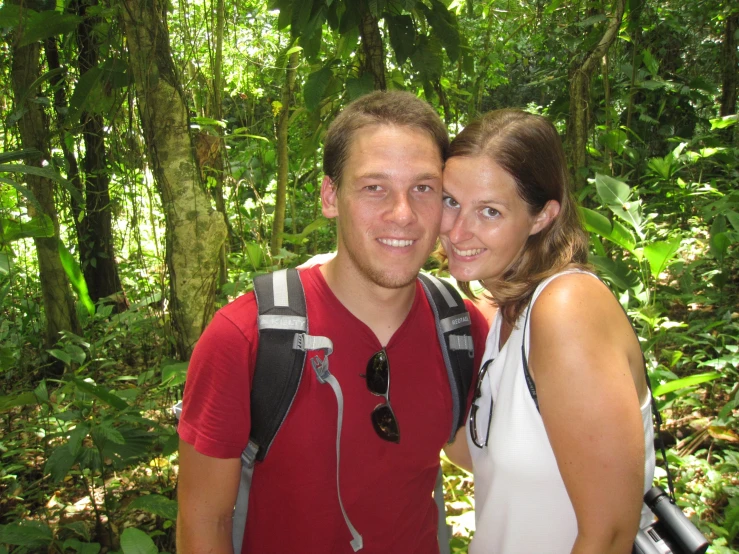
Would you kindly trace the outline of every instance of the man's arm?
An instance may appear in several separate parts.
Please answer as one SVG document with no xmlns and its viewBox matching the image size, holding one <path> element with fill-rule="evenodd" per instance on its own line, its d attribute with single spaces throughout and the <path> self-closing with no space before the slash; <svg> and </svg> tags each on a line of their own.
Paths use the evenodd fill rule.
<svg viewBox="0 0 739 554">
<path fill-rule="evenodd" d="M 179 448 L 178 509 L 177 526 L 177 552 L 181 554 L 200 553 L 230 554 L 233 552 L 232 543 L 232 516 L 240 479 L 241 462 L 239 458 L 218 459 L 198 453 L 193 446 L 180 439 Z"/>
</svg>

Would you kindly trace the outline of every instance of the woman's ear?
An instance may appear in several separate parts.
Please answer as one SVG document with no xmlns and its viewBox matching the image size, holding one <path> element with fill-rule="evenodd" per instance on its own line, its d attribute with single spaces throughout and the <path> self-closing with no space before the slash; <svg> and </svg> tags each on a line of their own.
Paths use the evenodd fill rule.
<svg viewBox="0 0 739 554">
<path fill-rule="evenodd" d="M 529 235 L 534 235 L 546 228 L 558 216 L 560 209 L 560 203 L 555 200 L 549 200 L 538 214 L 534 217 L 534 221 Z"/>
<path fill-rule="evenodd" d="M 325 217 L 329 219 L 334 218 L 338 216 L 338 206 L 337 197 L 338 191 L 336 185 L 329 176 L 324 176 L 322 181 L 321 188 L 322 212 Z"/>
</svg>

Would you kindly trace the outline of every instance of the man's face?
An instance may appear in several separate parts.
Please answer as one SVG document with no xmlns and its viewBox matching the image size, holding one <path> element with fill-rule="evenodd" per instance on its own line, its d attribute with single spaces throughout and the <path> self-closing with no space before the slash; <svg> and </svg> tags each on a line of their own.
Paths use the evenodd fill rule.
<svg viewBox="0 0 739 554">
<path fill-rule="evenodd" d="M 347 278 L 355 277 L 384 288 L 402 288 L 413 282 L 434 246 L 438 235 L 441 217 L 442 161 L 438 147 L 427 134 L 414 128 L 378 124 L 365 127 L 356 132 L 352 139 L 339 190 L 328 177 L 324 177 L 322 188 L 323 214 L 328 218 L 337 218 L 338 243 L 337 263 L 348 271 Z"/>
</svg>

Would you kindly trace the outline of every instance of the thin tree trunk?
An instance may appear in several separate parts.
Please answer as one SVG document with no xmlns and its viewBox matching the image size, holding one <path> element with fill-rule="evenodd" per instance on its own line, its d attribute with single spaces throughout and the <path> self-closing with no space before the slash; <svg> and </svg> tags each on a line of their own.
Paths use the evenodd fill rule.
<svg viewBox="0 0 739 554">
<path fill-rule="evenodd" d="M 736 57 L 737 47 L 737 41 L 736 36 L 739 25 L 739 14 L 736 13 L 726 18 L 724 39 L 722 49 L 722 91 L 720 113 L 721 116 L 736 114 L 737 94 L 737 61 Z"/>
<path fill-rule="evenodd" d="M 590 125 L 590 83 L 591 77 L 599 62 L 607 52 L 617 35 L 622 21 L 625 8 L 625 0 L 615 0 L 614 11 L 603 36 L 594 49 L 586 55 L 582 63 L 574 64 L 570 71 L 570 106 L 565 145 L 569 162 L 574 178 L 575 187 L 578 191 L 586 184 L 586 178 L 582 171 L 587 166 L 587 138 Z"/>
<path fill-rule="evenodd" d="M 292 98 L 297 66 L 299 59 L 299 52 L 294 52 L 290 54 L 286 71 L 286 79 L 282 91 L 282 109 L 279 116 L 277 132 L 277 145 L 278 171 L 276 201 L 270 245 L 270 249 L 273 256 L 278 255 L 282 246 L 285 218 L 289 162 L 288 155 L 288 133 L 289 109 Z"/>
<path fill-rule="evenodd" d="M 127 309 L 127 302 L 123 293 L 114 252 L 112 230 L 112 219 L 109 190 L 110 177 L 104 138 L 104 123 L 102 115 L 97 113 L 83 112 L 81 116 L 83 141 L 85 145 L 85 155 L 83 161 L 85 184 L 85 219 L 81 222 L 83 231 L 79 241 L 86 243 L 87 247 L 82 253 L 81 265 L 92 301 L 107 297 L 113 298 L 118 313 Z M 81 76 L 97 66 L 98 60 L 98 45 L 93 32 L 94 25 L 99 22 L 99 18 L 88 17 L 88 7 L 97 5 L 97 0 L 81 0 L 75 3 L 78 15 L 85 18 L 77 29 L 77 42 L 79 50 L 78 65 Z"/>
<path fill-rule="evenodd" d="M 213 71 L 213 107 L 214 119 L 222 120 L 222 74 L 223 40 L 225 17 L 225 0 L 217 0 L 216 19 L 216 33 L 215 56 Z M 223 139 L 219 137 L 219 171 L 215 174 L 216 185 L 214 190 L 216 209 L 221 213 L 228 230 L 228 217 L 226 211 L 223 185 L 225 176 L 223 171 L 225 151 Z M 224 241 L 219 252 L 219 286 L 222 286 L 228 282 L 227 251 L 229 241 Z"/>
<path fill-rule="evenodd" d="M 45 343 L 48 348 L 52 346 L 59 340 L 61 331 L 69 331 L 80 334 L 80 328 L 68 279 L 64 271 L 59 254 L 59 228 L 56 209 L 54 202 L 54 182 L 43 177 L 27 175 L 27 181 L 29 188 L 35 197 L 42 214 L 38 213 L 37 207 L 30 203 L 28 209 L 30 215 L 40 215 L 44 214 L 50 218 L 54 227 L 54 237 L 34 238 L 39 266 L 39 273 L 46 323 Z M 22 147 L 26 149 L 34 148 L 42 152 L 42 158 L 48 160 L 50 156 L 48 126 L 41 104 L 33 101 L 36 97 L 36 91 L 29 90 L 29 86 L 39 77 L 39 61 L 40 45 L 36 43 L 25 46 L 12 48 L 12 85 L 16 101 L 25 97 L 25 106 L 17 105 L 16 109 L 24 112 L 18 123 Z M 41 160 L 27 160 L 28 164 L 40 165 Z"/>
<path fill-rule="evenodd" d="M 136 86 L 136 97 L 148 151 L 148 157 L 161 195 L 166 225 L 167 264 L 170 275 L 170 308 L 177 355 L 183 359 L 188 358 L 195 344 L 214 312 L 219 251 L 227 233 L 222 215 L 212 209 L 209 196 L 203 187 L 191 145 L 187 109 L 171 56 L 166 23 L 166 3 L 160 0 L 123 0 L 123 19 L 130 57 L 130 64 Z"/>
<path fill-rule="evenodd" d="M 377 17 L 372 14 L 366 0 L 361 0 L 357 3 L 361 18 L 360 27 L 360 33 L 363 55 L 362 59 L 361 74 L 370 73 L 373 77 L 375 90 L 386 90 L 386 85 L 384 55 L 383 41 L 380 31 Z"/>
</svg>

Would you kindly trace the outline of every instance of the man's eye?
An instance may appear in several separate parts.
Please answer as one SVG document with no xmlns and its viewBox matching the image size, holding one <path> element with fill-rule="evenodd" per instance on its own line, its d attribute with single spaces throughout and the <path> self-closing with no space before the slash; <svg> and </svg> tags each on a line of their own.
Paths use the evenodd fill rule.
<svg viewBox="0 0 739 554">
<path fill-rule="evenodd" d="M 429 185 L 418 185 L 415 189 L 419 192 L 425 193 L 423 192 L 430 192 L 432 189 L 433 188 Z"/>
<path fill-rule="evenodd" d="M 382 188 L 378 185 L 368 185 L 364 187 L 364 189 L 370 192 L 375 192 L 380 190 Z"/>
</svg>

